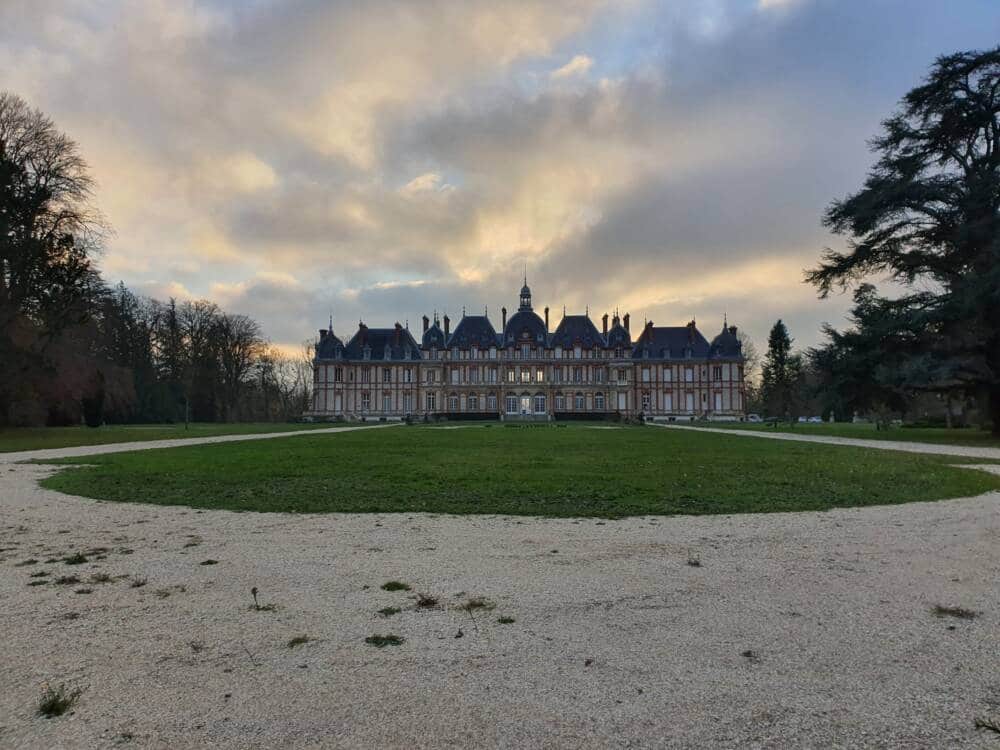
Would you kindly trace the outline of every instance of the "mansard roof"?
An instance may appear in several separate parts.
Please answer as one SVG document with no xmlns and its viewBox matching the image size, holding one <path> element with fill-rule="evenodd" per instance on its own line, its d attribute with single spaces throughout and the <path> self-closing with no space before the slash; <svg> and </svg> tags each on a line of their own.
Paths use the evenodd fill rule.
<svg viewBox="0 0 1000 750">
<path fill-rule="evenodd" d="M 550 347 L 560 346 L 564 348 L 571 348 L 578 344 L 585 348 L 601 347 L 605 346 L 605 340 L 589 317 L 585 315 L 570 315 L 564 316 L 550 339 Z"/>
<path fill-rule="evenodd" d="M 629 331 L 623 327 L 616 316 L 614 323 L 607 336 L 607 345 L 610 347 L 631 347 L 631 340 Z"/>
<path fill-rule="evenodd" d="M 362 324 L 344 348 L 344 359 L 361 360 L 368 359 L 374 361 L 397 360 L 417 360 L 421 359 L 419 347 L 408 330 L 397 323 L 394 328 L 369 328 Z"/>
<path fill-rule="evenodd" d="M 520 310 L 508 320 L 504 333 L 503 346 L 530 342 L 534 344 L 547 344 L 547 333 L 544 322 L 535 312 L 529 310 Z"/>
<path fill-rule="evenodd" d="M 707 358 L 709 354 L 709 343 L 696 327 L 693 321 L 686 326 L 656 327 L 649 322 L 636 342 L 633 351 L 633 358 Z"/>
<path fill-rule="evenodd" d="M 469 348 L 475 346 L 481 349 L 487 349 L 498 345 L 496 332 L 487 316 L 472 315 L 463 317 L 448 340 L 447 347 Z"/>
<path fill-rule="evenodd" d="M 734 326 L 728 327 L 724 324 L 722 331 L 713 340 L 710 347 L 709 357 L 719 359 L 738 359 L 742 358 L 742 346 L 737 336 L 737 328 Z"/>
<path fill-rule="evenodd" d="M 434 348 L 443 349 L 445 342 L 444 334 L 436 319 L 433 324 L 424 333 L 422 339 L 422 346 L 425 348 Z"/>
<path fill-rule="evenodd" d="M 341 340 L 334 335 L 332 331 L 320 330 L 320 341 L 316 344 L 315 351 L 315 357 L 318 359 L 335 359 L 343 350 L 343 344 Z"/>
</svg>

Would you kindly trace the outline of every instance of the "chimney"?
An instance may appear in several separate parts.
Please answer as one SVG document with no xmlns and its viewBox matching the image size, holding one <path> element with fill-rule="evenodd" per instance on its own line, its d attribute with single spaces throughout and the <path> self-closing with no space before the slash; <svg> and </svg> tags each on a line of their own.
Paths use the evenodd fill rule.
<svg viewBox="0 0 1000 750">
<path fill-rule="evenodd" d="M 603 334 L 606 336 L 608 332 L 608 321 L 609 317 L 606 312 L 602 317 L 602 326 Z"/>
<path fill-rule="evenodd" d="M 506 307 L 502 307 L 502 329 L 504 330 L 506 329 L 507 319 L 507 311 Z"/>
<path fill-rule="evenodd" d="M 645 328 L 645 332 L 651 332 L 651 328 L 652 329 L 654 324 L 652 320 L 648 320 L 646 323 Z"/>
<path fill-rule="evenodd" d="M 546 332 L 550 331 L 549 330 L 549 308 L 547 305 L 544 309 L 544 313 L 545 327 Z"/>
<path fill-rule="evenodd" d="M 324 340 L 327 336 L 329 332 L 328 331 L 327 329 L 319 329 L 319 331 L 320 341 Z"/>
<path fill-rule="evenodd" d="M 444 326 L 444 335 L 446 339 L 449 335 L 450 331 L 450 318 L 445 314 L 443 318 Z"/>
<path fill-rule="evenodd" d="M 738 328 L 734 325 L 729 327 L 729 331 L 731 335 L 736 336 Z"/>
<path fill-rule="evenodd" d="M 687 325 L 688 336 L 689 342 L 693 343 L 696 324 L 694 320 L 691 320 Z"/>
<path fill-rule="evenodd" d="M 363 322 L 359 321 L 359 331 L 361 342 L 362 344 L 366 344 L 368 340 L 368 328 Z"/>
<path fill-rule="evenodd" d="M 397 321 L 394 327 L 395 328 L 394 335 L 394 342 L 396 346 L 400 346 L 402 328 L 399 322 Z"/>
<path fill-rule="evenodd" d="M 623 326 L 626 331 L 629 332 L 629 326 L 630 316 L 627 312 L 623 318 Z"/>
<path fill-rule="evenodd" d="M 425 333 L 428 331 L 429 327 L 429 320 L 428 316 L 424 315 L 423 315 L 422 319 L 423 327 L 423 332 Z"/>
</svg>

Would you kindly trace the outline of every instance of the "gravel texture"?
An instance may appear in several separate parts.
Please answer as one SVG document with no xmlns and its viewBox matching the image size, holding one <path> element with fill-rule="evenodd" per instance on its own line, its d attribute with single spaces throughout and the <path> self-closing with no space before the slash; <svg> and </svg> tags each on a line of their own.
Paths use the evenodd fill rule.
<svg viewBox="0 0 1000 750">
<path fill-rule="evenodd" d="M 973 726 L 977 717 L 1000 719 L 1000 496 L 814 513 L 573 521 L 478 516 L 258 514 L 98 502 L 41 490 L 36 483 L 52 466 L 0 465 L 0 747 L 517 747 L 998 747 L 1000 735 Z M 48 719 L 35 715 L 45 682 L 84 689 L 70 715 Z M 974 619 L 935 616 L 935 604 L 976 611 Z M 402 645 L 377 648 L 364 641 L 373 634 L 402 636 Z M 27 584 L 75 574 L 82 585 Z M 473 597 L 486 597 L 496 608 L 462 609 Z M 382 591 L 388 580 L 406 581 L 412 591 Z M 89 559 L 81 565 L 52 562 L 78 552 Z M 438 597 L 436 606 L 416 607 L 418 592 Z M 288 641 L 303 634 L 315 640 L 291 648 Z M 97 572 L 111 575 L 110 583 L 88 583 Z M 252 609 L 252 586 L 265 609 Z M 385 607 L 400 607 L 399 615 L 377 615 Z"/>
</svg>

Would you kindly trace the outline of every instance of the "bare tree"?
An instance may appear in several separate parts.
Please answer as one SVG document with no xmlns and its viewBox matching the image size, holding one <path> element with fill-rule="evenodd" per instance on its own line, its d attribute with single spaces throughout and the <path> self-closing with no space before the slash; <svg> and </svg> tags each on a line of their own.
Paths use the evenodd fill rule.
<svg viewBox="0 0 1000 750">
<path fill-rule="evenodd" d="M 266 350 L 259 326 L 256 321 L 244 315 L 223 314 L 218 316 L 212 330 L 214 347 L 217 353 L 222 393 L 223 419 L 228 422 L 233 419 L 246 381 L 258 359 Z"/>
</svg>

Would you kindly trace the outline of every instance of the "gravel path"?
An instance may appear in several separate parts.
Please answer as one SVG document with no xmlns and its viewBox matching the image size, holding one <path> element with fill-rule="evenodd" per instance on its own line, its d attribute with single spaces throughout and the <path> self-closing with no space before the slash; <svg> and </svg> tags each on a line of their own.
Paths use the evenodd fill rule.
<svg viewBox="0 0 1000 750">
<path fill-rule="evenodd" d="M 321 747 L 714 747 L 996 747 L 1000 736 L 974 726 L 975 717 L 1000 717 L 1000 493 L 949 501 L 814 513 L 630 519 L 616 522 L 415 515 L 302 515 L 245 513 L 92 501 L 43 490 L 36 483 L 54 467 L 13 463 L 0 468 L 0 747 Z M 72 714 L 47 720 L 34 714 L 44 682 L 84 688 Z M 392 578 L 440 598 L 437 607 L 418 609 L 411 593 L 380 590 Z M 934 616 L 938 604 L 977 610 L 973 620 Z M 403 645 L 374 648 L 364 640 L 375 633 L 404 636 Z M 487 597 L 497 608 L 468 614 L 459 605 L 476 596 Z M 250 609 L 252 586 L 274 611 Z M 79 566 L 56 561 L 77 551 L 89 559 Z M 293 648 L 287 642 L 301 634 L 316 639 Z M 53 584 L 57 576 L 77 576 L 79 584 Z M 376 614 L 384 607 L 402 608 L 389 618 Z"/>
<path fill-rule="evenodd" d="M 672 429 L 715 433 L 736 436 L 851 446 L 926 454 L 947 455 L 1000 460 L 1000 448 L 949 445 L 945 444 L 934 444 L 905 441 L 874 440 L 777 432 L 736 429 L 696 427 L 659 423 L 648 423 L 654 426 Z"/>
<path fill-rule="evenodd" d="M 0 453 L 0 464 L 39 459 L 39 460 L 86 456 L 140 450 L 179 447 L 194 445 L 269 439 L 352 431 L 362 429 L 377 429 L 398 426 L 402 423 L 377 424 L 266 433 L 244 434 L 129 442 L 35 450 L 15 452 Z"/>
</svg>

